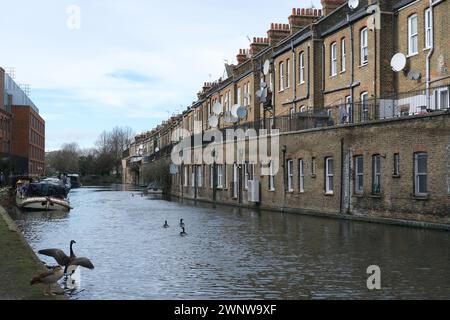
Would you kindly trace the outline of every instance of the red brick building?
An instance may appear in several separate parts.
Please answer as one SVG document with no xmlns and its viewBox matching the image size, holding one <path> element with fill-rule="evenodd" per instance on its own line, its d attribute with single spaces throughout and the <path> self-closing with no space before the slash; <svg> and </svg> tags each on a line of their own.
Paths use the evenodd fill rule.
<svg viewBox="0 0 450 320">
<path fill-rule="evenodd" d="M 27 95 L 4 70 L 0 67 L 0 153 L 2 170 L 8 170 L 10 174 L 16 175 L 27 174 L 33 176 L 43 176 L 45 167 L 45 122 L 39 114 L 38 109 Z"/>
</svg>

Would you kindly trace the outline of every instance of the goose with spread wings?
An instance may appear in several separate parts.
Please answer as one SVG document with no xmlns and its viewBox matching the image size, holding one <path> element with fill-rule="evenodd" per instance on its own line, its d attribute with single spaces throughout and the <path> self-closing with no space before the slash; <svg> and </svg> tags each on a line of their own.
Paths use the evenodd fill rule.
<svg viewBox="0 0 450 320">
<path fill-rule="evenodd" d="M 94 269 L 94 265 L 92 263 L 88 258 L 82 257 L 76 257 L 73 251 L 73 244 L 77 244 L 73 239 L 70 243 L 70 256 L 67 256 L 62 250 L 58 249 L 52 249 L 40 250 L 38 253 L 46 256 L 53 257 L 57 262 L 60 266 L 64 267 L 64 274 L 67 274 L 68 269 L 77 268 L 78 266 L 83 267 L 89 269 Z"/>
</svg>

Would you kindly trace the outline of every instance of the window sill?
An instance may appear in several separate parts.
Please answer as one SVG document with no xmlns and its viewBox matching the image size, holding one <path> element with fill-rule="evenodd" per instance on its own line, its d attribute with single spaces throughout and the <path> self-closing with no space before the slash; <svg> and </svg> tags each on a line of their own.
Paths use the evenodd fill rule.
<svg viewBox="0 0 450 320">
<path fill-rule="evenodd" d="M 345 73 L 347 71 L 345 70 L 344 70 L 340 72 L 341 75 Z"/>
<path fill-rule="evenodd" d="M 307 82 L 304 81 L 302 82 L 300 82 L 299 85 L 303 85 Z"/>
<path fill-rule="evenodd" d="M 355 193 L 353 196 L 356 198 L 363 198 L 364 196 L 364 194 L 362 193 Z"/>
<path fill-rule="evenodd" d="M 311 177 L 312 179 L 316 179 L 317 177 L 317 175 L 316 174 L 312 174 Z"/>
<path fill-rule="evenodd" d="M 363 64 L 362 64 L 358 67 L 361 68 L 368 66 L 368 62 Z"/>
<path fill-rule="evenodd" d="M 393 175 L 392 178 L 397 179 L 401 178 L 401 175 Z"/>
<path fill-rule="evenodd" d="M 382 197 L 382 195 L 380 194 L 371 194 L 370 197 L 374 199 L 381 199 Z"/>
<path fill-rule="evenodd" d="M 334 75 L 330 75 L 329 78 L 333 78 L 337 77 L 337 74 L 332 74 Z"/>
<path fill-rule="evenodd" d="M 277 191 L 274 189 L 272 190 L 267 190 L 270 192 L 275 193 Z"/>
<path fill-rule="evenodd" d="M 424 48 L 423 51 L 427 51 L 431 50 L 431 47 L 426 48 L 428 47 Z"/>
<path fill-rule="evenodd" d="M 419 52 L 415 53 L 409 54 L 405 57 L 409 58 L 419 55 Z"/>
<path fill-rule="evenodd" d="M 429 200 L 429 196 L 427 195 L 413 195 L 413 199 L 414 199 L 418 201 L 427 201 Z"/>
<path fill-rule="evenodd" d="M 328 192 L 324 194 L 325 196 L 329 197 L 333 197 L 334 196 L 334 192 Z"/>
</svg>

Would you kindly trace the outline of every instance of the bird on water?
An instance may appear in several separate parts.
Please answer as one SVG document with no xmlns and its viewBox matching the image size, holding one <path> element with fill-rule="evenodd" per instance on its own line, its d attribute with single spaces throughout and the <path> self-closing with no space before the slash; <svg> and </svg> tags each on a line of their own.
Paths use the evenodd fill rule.
<svg viewBox="0 0 450 320">
<path fill-rule="evenodd" d="M 64 273 L 62 267 L 58 266 L 46 272 L 36 276 L 32 279 L 30 283 L 32 286 L 38 284 L 43 284 L 44 286 L 44 295 L 56 295 L 51 291 L 51 286 L 57 283 L 60 279 L 64 277 Z"/>
<path fill-rule="evenodd" d="M 185 227 L 184 220 L 185 219 L 180 219 L 180 226 L 181 228 Z"/>
<path fill-rule="evenodd" d="M 167 228 L 171 227 L 169 226 L 167 220 L 166 219 L 164 226 L 162 227 Z"/>
<path fill-rule="evenodd" d="M 74 267 L 79 267 L 77 266 L 83 267 L 89 269 L 94 269 L 94 265 L 92 263 L 88 258 L 82 257 L 77 257 L 74 253 L 73 248 L 73 244 L 76 244 L 76 241 L 72 240 L 70 243 L 70 256 L 67 256 L 62 250 L 58 249 L 52 249 L 40 250 L 38 253 L 46 256 L 53 257 L 61 267 L 64 267 L 64 274 L 68 274 L 68 268 L 72 269 Z M 74 269 L 72 273 L 75 271 Z"/>
<path fill-rule="evenodd" d="M 185 227 L 182 227 L 182 232 L 180 232 L 180 236 L 183 236 L 181 237 L 187 236 L 187 234 L 185 230 Z"/>
</svg>

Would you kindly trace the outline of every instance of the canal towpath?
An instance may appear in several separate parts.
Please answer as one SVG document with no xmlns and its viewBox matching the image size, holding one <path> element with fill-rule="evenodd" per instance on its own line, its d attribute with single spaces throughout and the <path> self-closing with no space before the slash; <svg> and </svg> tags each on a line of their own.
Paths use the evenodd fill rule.
<svg viewBox="0 0 450 320">
<path fill-rule="evenodd" d="M 12 219 L 9 216 L 4 208 L 0 205 L 0 253 L 1 257 L 0 262 L 0 300 L 56 300 L 64 299 L 64 296 L 44 296 L 42 287 L 38 285 L 36 286 L 30 286 L 30 280 L 36 275 L 46 271 L 45 267 L 35 254 Z"/>
</svg>

